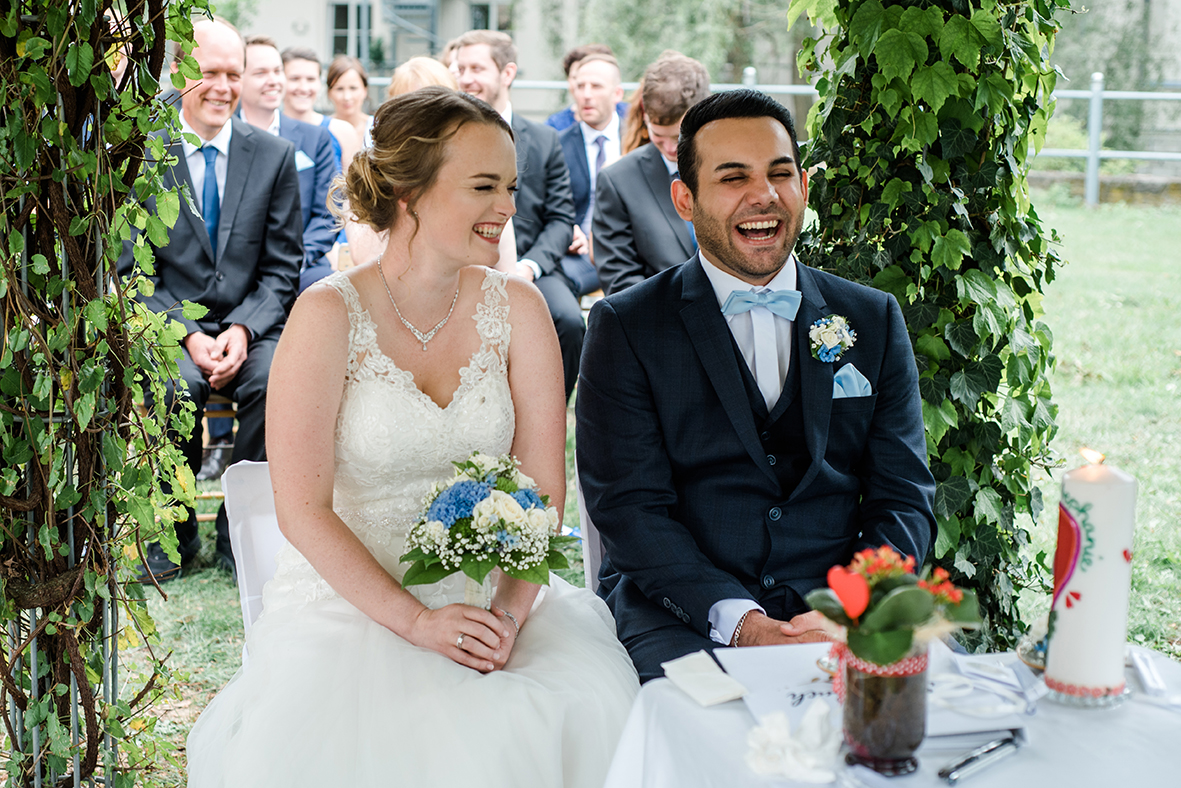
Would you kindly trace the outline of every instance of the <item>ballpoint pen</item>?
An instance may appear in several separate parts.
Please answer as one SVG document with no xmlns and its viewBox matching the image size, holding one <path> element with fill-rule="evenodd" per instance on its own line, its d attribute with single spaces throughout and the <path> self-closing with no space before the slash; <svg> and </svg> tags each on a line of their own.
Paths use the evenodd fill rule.
<svg viewBox="0 0 1181 788">
<path fill-rule="evenodd" d="M 978 772 L 1017 751 L 1019 744 L 1014 736 L 1008 736 L 990 742 L 966 754 L 945 766 L 938 773 L 939 777 L 951 785 L 955 785 L 958 781 Z"/>
</svg>

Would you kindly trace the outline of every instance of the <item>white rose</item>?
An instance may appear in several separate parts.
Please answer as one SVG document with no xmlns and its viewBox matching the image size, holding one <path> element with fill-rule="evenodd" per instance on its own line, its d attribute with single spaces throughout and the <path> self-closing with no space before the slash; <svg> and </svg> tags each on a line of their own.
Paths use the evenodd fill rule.
<svg viewBox="0 0 1181 788">
<path fill-rule="evenodd" d="M 490 498 L 494 512 L 507 523 L 519 523 L 525 520 L 525 511 L 517 501 L 510 495 L 498 490 L 492 490 Z"/>
<path fill-rule="evenodd" d="M 556 507 L 549 507 L 546 509 L 547 517 L 549 524 L 549 529 L 552 531 L 556 531 L 560 522 L 559 514 Z"/>
<path fill-rule="evenodd" d="M 820 333 L 820 340 L 825 347 L 832 347 L 840 344 L 841 338 L 841 332 L 836 328 L 830 325 L 825 327 Z"/>
<path fill-rule="evenodd" d="M 474 528 L 478 531 L 486 532 L 498 526 L 500 517 L 496 507 L 495 496 L 502 493 L 494 490 L 491 495 L 477 503 L 474 507 L 472 516 Z"/>
<path fill-rule="evenodd" d="M 820 341 L 821 331 L 821 327 L 815 324 L 810 327 L 809 332 L 809 336 L 810 340 L 814 343 Z"/>
<path fill-rule="evenodd" d="M 515 482 L 519 489 L 535 489 L 536 485 L 535 481 L 530 477 L 522 473 L 519 470 L 515 472 Z"/>
<path fill-rule="evenodd" d="M 544 510 L 535 508 L 527 511 L 527 516 L 528 520 L 527 524 L 529 529 L 535 533 L 540 534 L 547 533 L 551 527 L 550 518 Z"/>
</svg>

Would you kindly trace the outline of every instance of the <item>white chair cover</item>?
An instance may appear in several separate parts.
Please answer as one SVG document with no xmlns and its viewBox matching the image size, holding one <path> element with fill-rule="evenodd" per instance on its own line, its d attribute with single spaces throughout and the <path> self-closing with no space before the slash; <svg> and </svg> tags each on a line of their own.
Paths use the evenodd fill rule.
<svg viewBox="0 0 1181 788">
<path fill-rule="evenodd" d="M 239 595 L 245 630 L 248 631 L 262 610 L 262 587 L 276 572 L 276 556 L 286 542 L 278 526 L 268 462 L 241 461 L 229 467 L 222 476 L 222 482 L 231 544 L 235 558 Z"/>
</svg>

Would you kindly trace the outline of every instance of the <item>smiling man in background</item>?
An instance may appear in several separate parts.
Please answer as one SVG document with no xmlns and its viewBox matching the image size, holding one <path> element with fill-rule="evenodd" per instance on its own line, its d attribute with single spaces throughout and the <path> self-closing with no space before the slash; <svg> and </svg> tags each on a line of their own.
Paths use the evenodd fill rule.
<svg viewBox="0 0 1181 788">
<path fill-rule="evenodd" d="M 181 100 L 182 137 L 168 140 L 168 152 L 179 159 L 164 177 L 166 189 L 187 185 L 192 200 L 180 200 L 180 214 L 165 246 L 149 245 L 155 262 L 154 293 L 137 297 L 149 308 L 181 323 L 186 331 L 179 367 L 185 384 L 179 395 L 191 398 L 199 415 L 213 390 L 237 402 L 238 428 L 232 460 L 265 460 L 264 427 L 267 379 L 274 348 L 295 297 L 303 254 L 299 185 L 293 145 L 234 117 L 242 87 L 246 48 L 239 32 L 225 21 L 199 19 L 193 25 L 194 56 L 202 72 L 200 79 L 188 79 Z M 190 510 L 188 520 L 175 525 L 182 565 L 196 556 L 200 546 L 195 511 Z M 180 575 L 180 567 L 168 559 L 157 543 L 147 545 L 144 572 L 164 581 Z M 224 503 L 217 515 L 217 555 L 220 565 L 234 569 Z M 201 433 L 195 429 L 192 435 L 175 436 L 195 476 L 201 465 Z M 126 242 L 117 266 L 121 276 L 127 276 L 136 268 L 130 242 Z M 208 312 L 197 321 L 184 317 L 179 304 L 186 299 L 206 307 Z M 145 207 L 154 212 L 154 199 Z"/>
</svg>

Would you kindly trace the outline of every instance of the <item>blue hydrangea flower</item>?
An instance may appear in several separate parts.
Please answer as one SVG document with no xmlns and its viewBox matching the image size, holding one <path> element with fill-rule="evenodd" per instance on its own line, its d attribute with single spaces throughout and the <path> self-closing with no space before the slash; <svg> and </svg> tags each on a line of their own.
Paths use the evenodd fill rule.
<svg viewBox="0 0 1181 788">
<path fill-rule="evenodd" d="M 474 506 L 490 494 L 491 487 L 487 483 L 464 480 L 456 483 L 441 493 L 431 505 L 427 513 L 427 519 L 442 522 L 448 529 L 459 519 L 471 517 Z"/>
<path fill-rule="evenodd" d="M 531 489 L 521 489 L 511 495 L 523 509 L 527 510 L 533 507 L 540 508 L 544 508 L 544 504 L 540 496 L 537 492 Z"/>
<path fill-rule="evenodd" d="M 842 348 L 840 345 L 830 347 L 826 346 L 819 349 L 818 352 L 819 358 L 822 362 L 831 363 L 841 354 Z"/>
<path fill-rule="evenodd" d="M 497 540 L 502 545 L 504 549 L 509 550 L 515 549 L 519 541 L 518 535 L 511 534 L 506 530 L 502 529 L 495 534 Z"/>
</svg>

